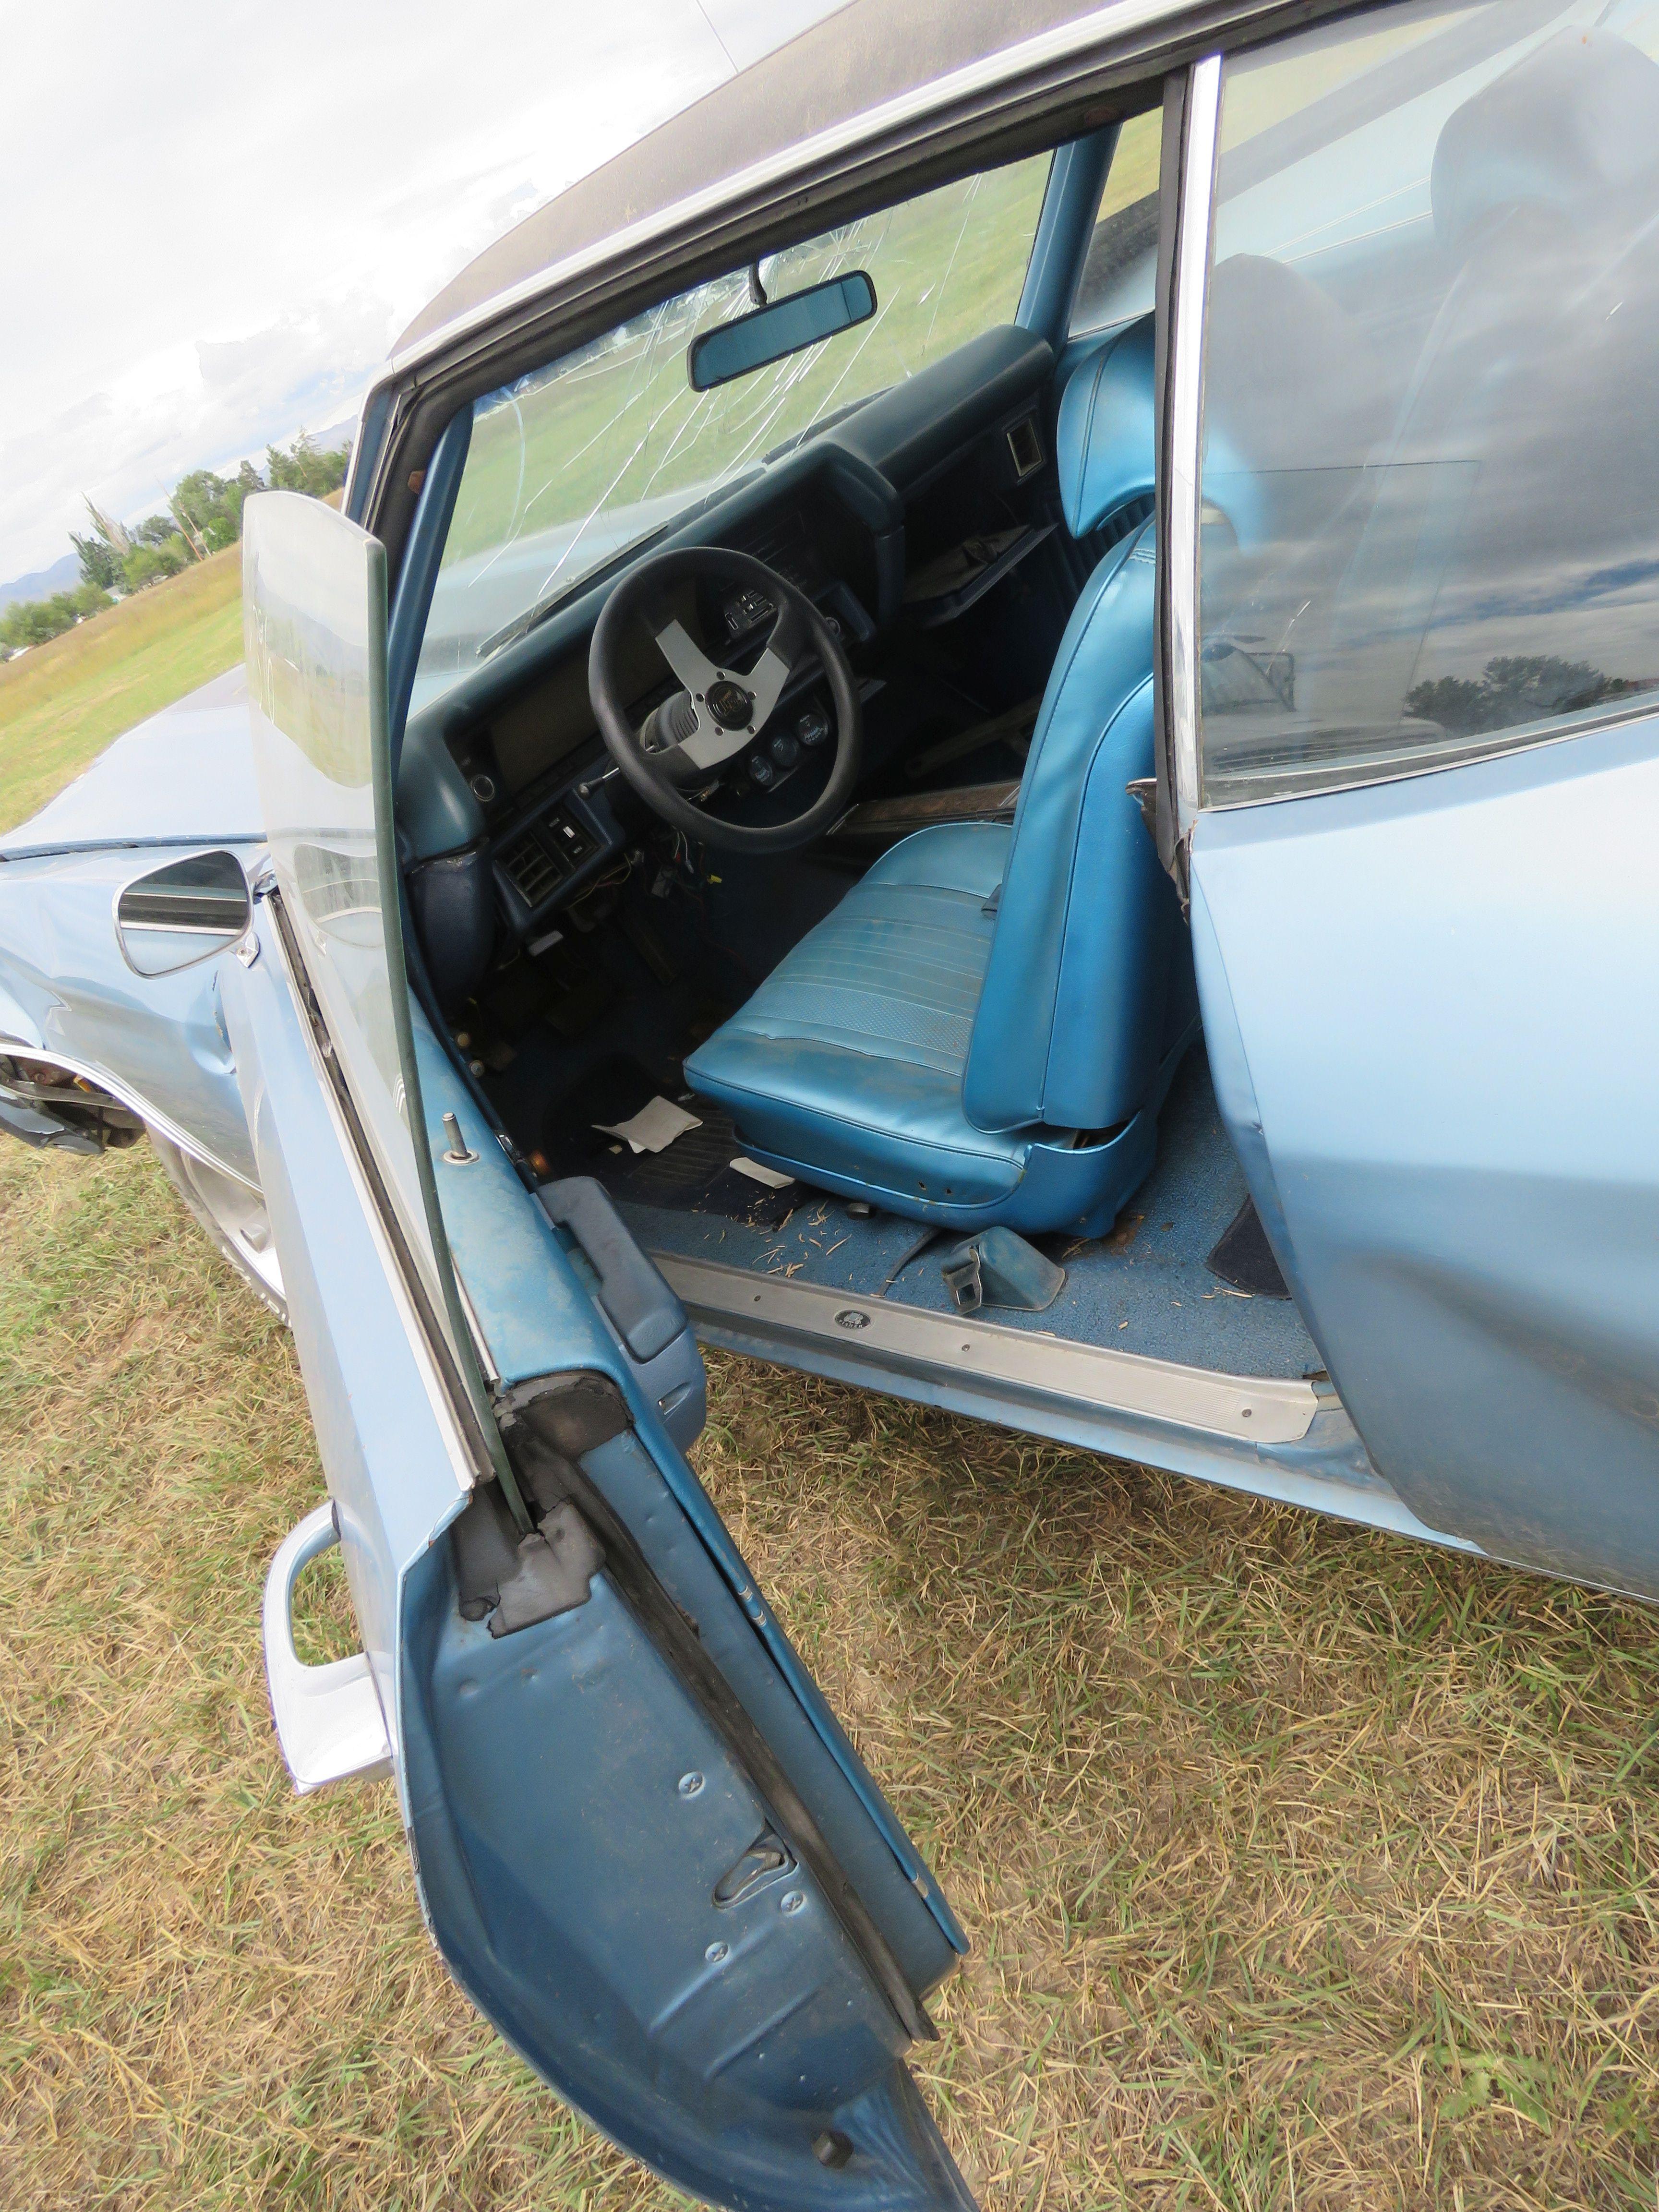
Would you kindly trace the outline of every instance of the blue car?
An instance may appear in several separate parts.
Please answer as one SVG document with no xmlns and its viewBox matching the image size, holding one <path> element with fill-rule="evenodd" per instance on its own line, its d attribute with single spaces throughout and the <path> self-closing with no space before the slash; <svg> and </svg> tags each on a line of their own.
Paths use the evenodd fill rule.
<svg viewBox="0 0 1659 2212">
<path fill-rule="evenodd" d="M 904 2063 L 967 1941 L 948 1901 L 802 1664 L 686 1459 L 706 1412 L 700 1341 L 1559 1576 L 1659 1597 L 1659 1152 L 1654 1131 L 1659 740 L 1659 11 L 1636 0 L 1401 0 L 1369 8 L 856 0 L 533 215 L 461 274 L 405 333 L 366 402 L 343 511 L 280 493 L 247 506 L 245 668 L 135 733 L 0 848 L 0 1122 L 27 1142 L 90 1152 L 148 1134 L 212 1236 L 293 1327 L 331 1491 L 271 1566 L 264 1626 L 276 1728 L 297 1787 L 392 1776 L 430 1931 L 459 1983 L 560 2095 L 682 2189 L 732 2208 L 966 2208 L 972 2200 Z M 362 1633 L 358 1656 L 302 1666 L 289 1612 L 301 1567 L 337 1542 Z"/>
</svg>

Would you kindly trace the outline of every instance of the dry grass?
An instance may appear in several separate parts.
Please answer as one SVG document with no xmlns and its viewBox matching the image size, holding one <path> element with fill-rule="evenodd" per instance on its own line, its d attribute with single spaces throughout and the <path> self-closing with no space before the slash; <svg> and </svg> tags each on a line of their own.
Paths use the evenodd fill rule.
<svg viewBox="0 0 1659 2212">
<path fill-rule="evenodd" d="M 1644 1610 L 732 1361 L 716 1361 L 702 1474 L 811 1662 L 948 1886 L 976 1948 L 936 2004 L 945 2038 L 920 2063 L 953 2146 L 988 2208 L 1567 2208 L 1655 2205 L 1655 1619 Z M 302 1805 L 288 1796 L 270 1739 L 258 1658 L 258 1590 L 270 1551 L 320 1480 L 289 1341 L 219 1267 L 145 1154 L 88 1163 L 0 1154 L 0 2200 L 8 2207 L 636 2208 L 675 2200 L 560 2112 L 451 1989 L 425 1942 L 390 1792 L 353 1788 Z M 337 1581 L 314 1592 L 319 1650 L 344 1633 Z"/>
</svg>

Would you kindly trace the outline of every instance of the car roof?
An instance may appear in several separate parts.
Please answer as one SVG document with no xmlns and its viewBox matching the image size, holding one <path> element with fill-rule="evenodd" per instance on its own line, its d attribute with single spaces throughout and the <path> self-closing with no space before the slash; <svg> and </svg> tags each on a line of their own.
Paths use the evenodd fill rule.
<svg viewBox="0 0 1659 2212">
<path fill-rule="evenodd" d="M 1107 31 L 1130 12 L 1144 17 L 1164 12 L 1158 5 L 1101 5 L 1101 0 L 852 0 L 850 3 L 738 74 L 554 198 L 476 258 L 412 321 L 392 347 L 394 359 L 421 349 L 428 340 L 553 267 L 754 166 L 1047 32 L 1094 19 Z"/>
</svg>

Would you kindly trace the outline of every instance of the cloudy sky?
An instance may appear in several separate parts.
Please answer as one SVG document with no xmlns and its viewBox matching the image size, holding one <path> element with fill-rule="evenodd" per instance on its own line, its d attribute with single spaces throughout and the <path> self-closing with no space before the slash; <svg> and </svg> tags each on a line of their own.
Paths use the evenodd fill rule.
<svg viewBox="0 0 1659 2212">
<path fill-rule="evenodd" d="M 145 9 L 103 0 L 0 0 L 0 581 L 54 562 L 84 520 L 83 493 L 125 520 L 158 507 L 162 490 L 191 466 L 220 465 L 352 414 L 368 377 L 411 314 L 474 252 L 573 179 L 842 2 L 838 0 L 174 0 Z"/>
</svg>

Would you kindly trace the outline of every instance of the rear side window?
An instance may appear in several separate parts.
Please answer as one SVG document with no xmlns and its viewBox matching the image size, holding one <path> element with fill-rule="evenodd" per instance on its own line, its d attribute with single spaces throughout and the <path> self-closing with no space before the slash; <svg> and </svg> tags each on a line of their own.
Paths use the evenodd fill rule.
<svg viewBox="0 0 1659 2212">
<path fill-rule="evenodd" d="M 1158 198 L 1162 129 L 1162 108 L 1131 118 L 1123 124 L 1109 170 L 1073 313 L 1070 332 L 1075 337 L 1109 327 L 1150 312 L 1154 306 L 1158 223 Z"/>
<path fill-rule="evenodd" d="M 1659 15 L 1651 5 L 1443 9 L 1436 0 L 1321 31 L 1229 64 L 1225 71 L 1206 337 L 1200 611 L 1203 800 L 1234 804 L 1414 773 L 1659 706 L 1659 427 L 1652 394 L 1659 331 Z"/>
</svg>

